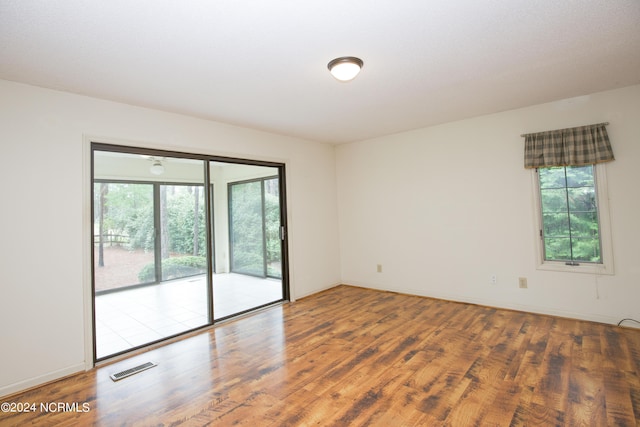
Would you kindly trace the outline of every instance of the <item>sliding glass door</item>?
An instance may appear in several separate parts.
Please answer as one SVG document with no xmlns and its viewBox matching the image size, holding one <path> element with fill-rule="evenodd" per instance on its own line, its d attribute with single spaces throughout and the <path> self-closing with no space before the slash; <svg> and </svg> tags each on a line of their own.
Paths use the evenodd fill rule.
<svg viewBox="0 0 640 427">
<path fill-rule="evenodd" d="M 158 341 L 210 323 L 209 304 L 207 229 L 204 176 L 205 161 L 171 157 L 158 158 L 137 154 L 95 150 L 94 155 L 94 281 L 95 355 L 97 360 Z"/>
<path fill-rule="evenodd" d="M 285 264 L 286 242 L 283 238 L 286 223 L 283 208 L 282 189 L 283 167 L 249 164 L 221 159 L 191 158 L 178 154 L 97 144 L 93 144 L 93 267 L 95 359 L 100 360 L 211 324 L 218 320 L 287 299 L 288 291 Z"/>
<path fill-rule="evenodd" d="M 284 216 L 281 208 L 283 202 L 280 196 L 282 184 L 278 168 L 253 165 L 222 165 L 218 163 L 212 163 L 212 170 L 218 171 L 219 182 L 227 185 L 217 187 L 226 190 L 225 194 L 216 194 L 219 205 L 227 205 L 226 218 L 217 217 L 216 247 L 217 253 L 229 253 L 228 260 L 221 260 L 225 268 L 219 268 L 213 282 L 215 307 L 214 312 L 215 319 L 221 319 L 279 301 L 287 298 L 286 292 L 287 288 L 282 272 L 284 240 Z"/>
</svg>

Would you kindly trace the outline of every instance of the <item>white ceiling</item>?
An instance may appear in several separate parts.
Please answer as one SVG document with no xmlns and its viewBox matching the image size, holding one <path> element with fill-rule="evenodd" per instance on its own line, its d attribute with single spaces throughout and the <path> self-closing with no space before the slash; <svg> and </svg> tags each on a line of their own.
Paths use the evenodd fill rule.
<svg viewBox="0 0 640 427">
<path fill-rule="evenodd" d="M 0 0 L 0 78 L 230 123 L 323 142 L 342 143 L 640 83 L 640 0 L 307 0 Z M 365 60 L 361 75 L 347 84 L 333 79 L 325 66 L 332 58 L 353 54 Z"/>
</svg>

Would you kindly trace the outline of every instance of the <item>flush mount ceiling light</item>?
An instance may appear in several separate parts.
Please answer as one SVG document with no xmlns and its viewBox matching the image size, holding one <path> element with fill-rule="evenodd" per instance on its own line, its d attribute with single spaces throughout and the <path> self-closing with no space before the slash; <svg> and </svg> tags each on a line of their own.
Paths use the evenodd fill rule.
<svg viewBox="0 0 640 427">
<path fill-rule="evenodd" d="M 354 79 L 358 74 L 363 66 L 363 61 L 356 57 L 341 57 L 334 59 L 328 63 L 328 68 L 333 76 L 338 80 L 344 82 Z"/>
<path fill-rule="evenodd" d="M 165 169 L 160 160 L 156 159 L 154 159 L 152 165 L 149 170 L 152 174 L 156 175 L 160 175 L 164 173 Z"/>
</svg>

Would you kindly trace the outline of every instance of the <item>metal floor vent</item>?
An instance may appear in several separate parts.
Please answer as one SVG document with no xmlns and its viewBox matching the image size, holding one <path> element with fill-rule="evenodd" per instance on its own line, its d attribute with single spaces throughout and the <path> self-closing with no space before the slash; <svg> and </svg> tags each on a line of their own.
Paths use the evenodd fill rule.
<svg viewBox="0 0 640 427">
<path fill-rule="evenodd" d="M 157 366 L 157 364 L 152 362 L 148 362 L 137 366 L 123 371 L 112 374 L 110 376 L 113 381 L 117 381 L 140 372 L 151 368 Z"/>
</svg>

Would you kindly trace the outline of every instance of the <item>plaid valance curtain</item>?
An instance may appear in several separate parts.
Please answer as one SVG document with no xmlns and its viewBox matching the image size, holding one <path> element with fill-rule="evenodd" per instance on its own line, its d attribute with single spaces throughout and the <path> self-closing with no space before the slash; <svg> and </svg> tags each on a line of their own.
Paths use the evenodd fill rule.
<svg viewBox="0 0 640 427">
<path fill-rule="evenodd" d="M 609 123 L 602 123 L 592 125 L 520 135 L 525 138 L 524 163 L 525 168 L 532 168 L 562 166 L 578 166 L 613 161 L 614 157 L 605 126 Z"/>
</svg>

